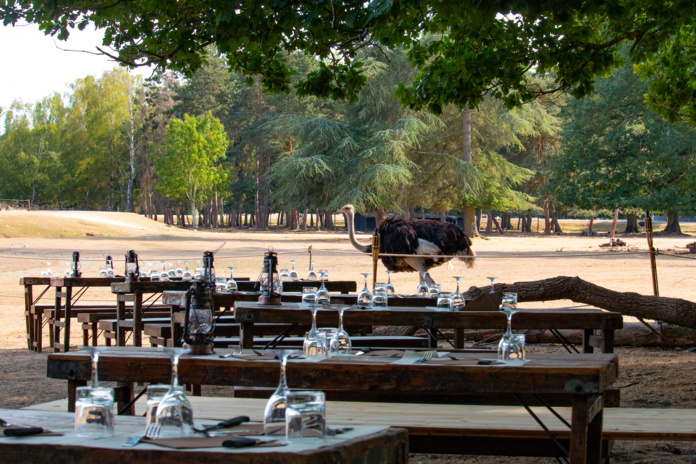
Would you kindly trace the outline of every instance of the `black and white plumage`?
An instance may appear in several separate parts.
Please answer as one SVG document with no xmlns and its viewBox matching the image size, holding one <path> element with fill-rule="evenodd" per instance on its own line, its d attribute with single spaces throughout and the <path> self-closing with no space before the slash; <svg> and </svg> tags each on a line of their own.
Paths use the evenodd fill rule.
<svg viewBox="0 0 696 464">
<path fill-rule="evenodd" d="M 466 260 L 469 267 L 473 266 L 473 262 L 475 254 L 471 247 L 472 243 L 469 237 L 457 226 L 453 224 L 434 220 L 420 219 L 410 220 L 395 216 L 385 219 L 377 229 L 380 239 L 379 253 L 396 254 L 429 255 L 433 257 L 381 257 L 382 262 L 388 270 L 396 272 L 422 272 L 450 261 L 451 257 L 437 257 L 441 255 L 460 255 L 462 260 Z M 363 245 L 358 242 L 355 236 L 354 223 L 354 206 L 346 205 L 338 211 L 345 214 L 348 227 L 350 241 L 356 249 L 366 253 L 372 253 L 371 245 Z M 429 283 L 433 283 L 431 278 Z"/>
</svg>

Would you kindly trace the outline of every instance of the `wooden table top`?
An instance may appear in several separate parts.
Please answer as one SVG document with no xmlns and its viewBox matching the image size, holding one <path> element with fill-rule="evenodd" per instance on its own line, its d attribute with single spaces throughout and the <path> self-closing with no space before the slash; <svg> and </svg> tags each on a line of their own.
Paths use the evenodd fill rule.
<svg viewBox="0 0 696 464">
<path fill-rule="evenodd" d="M 573 393 L 585 394 L 601 393 L 615 381 L 618 371 L 618 360 L 615 354 L 532 354 L 524 365 L 477 365 L 478 359 L 495 359 L 495 354 L 476 352 L 459 361 L 445 360 L 419 364 L 391 364 L 397 359 L 371 356 L 331 358 L 317 362 L 304 359 L 291 359 L 287 367 L 288 385 L 292 388 L 310 388 L 360 391 L 366 389 L 385 392 L 498 393 Z M 279 362 L 275 360 L 255 359 L 255 354 L 243 360 L 233 357 L 221 358 L 220 354 L 232 354 L 232 350 L 217 349 L 216 354 L 205 356 L 182 356 L 179 362 L 180 383 L 269 387 L 277 386 L 279 375 Z M 99 378 L 111 381 L 168 383 L 171 371 L 169 356 L 154 348 L 127 348 L 103 352 L 99 360 Z M 90 376 L 90 356 L 85 352 L 49 354 L 47 371 L 50 378 L 76 380 L 88 380 Z"/>
<path fill-rule="evenodd" d="M 352 307 L 344 312 L 344 325 L 370 324 L 375 325 L 404 325 L 430 328 L 505 329 L 507 322 L 506 315 L 499 311 L 440 311 L 426 307 L 402 307 L 374 308 L 363 310 Z M 615 312 L 609 312 L 599 309 L 520 309 L 513 315 L 512 324 L 514 329 L 586 329 L 611 330 L 620 329 L 623 325 L 622 314 Z M 237 301 L 235 305 L 235 321 L 240 322 L 311 324 L 311 313 L 307 305 L 300 303 L 281 303 L 281 305 L 261 305 L 257 302 Z M 334 327 L 338 325 L 338 313 L 336 305 L 330 305 L 328 309 L 320 308 L 317 314 L 317 325 L 323 327 Z"/>
<path fill-rule="evenodd" d="M 95 439 L 77 437 L 74 433 L 74 414 L 70 413 L 4 409 L 0 409 L 0 417 L 10 422 L 42 427 L 65 435 L 61 436 L 31 436 L 19 438 L 0 437 L 0 451 L 4 462 L 57 462 L 115 464 L 131 463 L 168 464 L 183 462 L 198 462 L 227 464 L 231 462 L 249 464 L 261 462 L 275 464 L 298 464 L 366 462 L 367 454 L 380 456 L 380 462 L 393 463 L 406 463 L 408 437 L 405 429 L 380 425 L 354 426 L 354 430 L 322 440 L 310 439 L 284 446 L 240 448 L 225 448 L 221 447 L 178 450 L 145 443 L 129 448 L 121 446 L 127 439 L 141 434 L 145 427 L 145 418 L 133 416 L 115 416 L 115 437 Z M 195 421 L 197 428 L 209 424 L 211 420 L 201 419 Z M 327 415 L 327 424 L 331 426 L 345 425 L 336 423 Z"/>
<path fill-rule="evenodd" d="M 50 279 L 50 286 L 55 287 L 108 287 L 115 283 L 123 282 L 125 278 L 123 276 L 107 277 L 66 277 L 54 277 Z"/>
<path fill-rule="evenodd" d="M 137 281 L 123 282 L 116 282 L 111 285 L 111 289 L 113 293 L 119 293 L 126 294 L 139 292 L 144 293 L 158 293 L 169 290 L 174 291 L 187 291 L 191 286 L 193 281 L 175 280 L 158 281 L 142 280 Z"/>
<path fill-rule="evenodd" d="M 19 281 L 20 285 L 49 285 L 50 283 L 51 277 L 41 277 L 31 276 L 22 277 Z"/>
</svg>

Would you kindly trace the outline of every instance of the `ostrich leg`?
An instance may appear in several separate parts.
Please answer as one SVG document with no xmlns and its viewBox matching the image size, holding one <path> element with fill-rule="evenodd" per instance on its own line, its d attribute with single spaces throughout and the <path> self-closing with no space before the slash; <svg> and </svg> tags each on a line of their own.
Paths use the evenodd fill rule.
<svg viewBox="0 0 696 464">
<path fill-rule="evenodd" d="M 425 260 L 422 258 L 417 258 L 407 257 L 403 259 L 407 264 L 418 272 L 420 281 L 424 280 L 422 279 L 422 273 L 428 270 L 425 265 Z M 435 281 L 431 278 L 429 274 L 426 277 L 426 283 L 429 285 L 435 284 Z"/>
</svg>

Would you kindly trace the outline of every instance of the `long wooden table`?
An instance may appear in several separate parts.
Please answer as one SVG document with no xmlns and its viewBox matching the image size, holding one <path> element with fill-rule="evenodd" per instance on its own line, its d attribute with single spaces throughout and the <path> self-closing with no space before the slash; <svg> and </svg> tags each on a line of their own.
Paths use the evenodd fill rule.
<svg viewBox="0 0 696 464">
<path fill-rule="evenodd" d="M 0 409 L 0 417 L 10 422 L 42 427 L 64 434 L 63 436 L 33 436 L 18 438 L 0 437 L 0 453 L 3 462 L 42 463 L 65 462 L 80 464 L 114 464 L 133 463 L 154 464 L 191 463 L 230 464 L 252 464 L 261 462 L 269 464 L 321 464 L 371 462 L 391 464 L 406 464 L 408 460 L 408 438 L 406 429 L 383 426 L 354 426 L 354 430 L 323 440 L 310 439 L 285 446 L 270 447 L 173 449 L 145 443 L 129 448 L 121 446 L 127 439 L 141 434 L 146 426 L 144 417 L 118 416 L 115 421 L 115 436 L 110 438 L 92 439 L 75 437 L 74 431 L 74 414 L 66 413 Z M 196 426 L 202 427 L 211 421 L 196 420 Z M 331 421 L 327 416 L 328 425 L 341 425 Z"/>
<path fill-rule="evenodd" d="M 344 325 L 413 326 L 428 329 L 455 329 L 455 348 L 464 348 L 464 341 L 461 335 L 464 329 L 505 329 L 507 322 L 505 315 L 497 311 L 439 311 L 425 307 L 402 307 L 376 308 L 361 310 L 353 307 L 344 312 Z M 613 352 L 614 331 L 622 327 L 623 319 L 620 313 L 603 311 L 599 309 L 521 309 L 513 315 L 512 324 L 514 330 L 537 329 L 561 330 L 568 329 L 583 329 L 583 352 L 590 353 L 594 351 L 595 346 L 605 353 Z M 282 303 L 278 305 L 260 305 L 254 302 L 238 301 L 235 305 L 234 319 L 241 324 L 240 343 L 241 348 L 253 348 L 254 328 L 255 323 L 280 323 L 304 325 L 311 324 L 311 314 L 307 306 L 300 303 Z M 317 315 L 317 326 L 322 327 L 336 327 L 338 323 L 338 313 L 334 304 L 327 309 L 320 309 Z M 431 335 L 431 346 L 436 347 L 437 340 Z"/>
<path fill-rule="evenodd" d="M 34 351 L 42 351 L 42 336 L 43 314 L 43 308 L 36 308 L 40 300 L 43 296 L 50 288 L 50 277 L 24 277 L 20 279 L 20 285 L 24 285 L 24 307 L 26 324 L 28 349 Z M 41 286 L 45 288 L 36 296 L 34 294 L 34 286 Z"/>
<path fill-rule="evenodd" d="M 421 364 L 392 364 L 394 358 L 331 358 L 317 363 L 301 359 L 288 361 L 288 384 L 291 388 L 360 391 L 432 393 L 491 393 L 515 395 L 526 394 L 568 395 L 571 399 L 572 413 L 569 458 L 571 463 L 600 462 L 604 393 L 618 375 L 618 358 L 612 354 L 552 354 L 533 356 L 522 366 L 477 364 L 477 359 L 494 356 L 478 352 L 473 359 L 454 361 L 437 361 Z M 234 357 L 222 358 L 217 354 L 203 357 L 183 356 L 179 362 L 180 382 L 209 385 L 276 387 L 279 376 L 279 363 L 274 360 L 239 359 Z M 143 348 L 138 351 L 103 353 L 100 357 L 100 380 L 123 382 L 167 383 L 171 370 L 169 358 L 156 350 Z M 75 388 L 90 379 L 90 358 L 85 352 L 49 354 L 47 369 L 49 377 L 68 380 L 69 407 L 75 396 Z"/>
<path fill-rule="evenodd" d="M 71 321 L 73 318 L 72 309 L 89 288 L 94 287 L 109 287 L 113 284 L 123 281 L 124 277 L 118 276 L 116 277 L 54 277 L 50 279 L 50 286 L 55 288 L 55 299 L 53 320 L 49 321 L 49 343 L 51 351 L 60 352 L 70 351 L 70 333 Z"/>
</svg>

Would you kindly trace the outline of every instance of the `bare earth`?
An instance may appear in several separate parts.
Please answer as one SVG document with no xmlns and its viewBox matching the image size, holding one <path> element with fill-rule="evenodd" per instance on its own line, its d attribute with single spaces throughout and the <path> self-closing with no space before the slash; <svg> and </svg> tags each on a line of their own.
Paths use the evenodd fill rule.
<svg viewBox="0 0 696 464">
<path fill-rule="evenodd" d="M 345 233 L 195 232 L 171 228 L 136 215 L 123 213 L 0 211 L 0 339 L 3 345 L 0 352 L 0 407 L 19 408 L 66 397 L 64 382 L 47 379 L 45 375 L 46 353 L 27 352 L 23 311 L 23 288 L 19 284 L 20 277 L 38 275 L 49 261 L 55 273 L 62 273 L 73 250 L 79 250 L 83 258 L 83 274 L 95 276 L 106 255 L 110 253 L 121 268 L 125 251 L 136 249 L 143 268 L 159 265 L 160 261 L 190 260 L 191 269 L 205 250 L 217 250 L 215 264 L 218 275 L 226 275 L 228 266 L 235 266 L 235 275 L 256 278 L 260 272 L 263 252 L 271 247 L 278 253 L 280 268 L 289 268 L 293 258 L 301 275 L 308 270 L 308 247 L 312 246 L 315 269 L 327 269 L 331 279 L 362 281 L 361 272 L 371 272 L 371 258 L 352 249 Z M 546 237 L 509 235 L 474 240 L 474 248 L 479 257 L 471 270 L 461 262 L 433 269 L 430 275 L 447 290 L 454 290 L 454 275 L 461 275 L 463 287 L 489 285 L 488 276 L 497 276 L 500 282 L 530 281 L 559 276 L 576 276 L 614 290 L 652 294 L 649 262 L 645 234 L 621 237 L 635 253 L 612 252 L 598 246 L 608 242 L 606 237 L 555 236 Z M 696 408 L 696 353 L 677 349 L 623 347 L 616 350 L 620 360 L 621 374 L 616 384 L 621 388 L 622 405 L 629 407 Z M 684 442 L 623 442 L 615 444 L 613 460 L 618 463 L 696 463 L 696 444 Z M 696 301 L 695 260 L 660 256 L 658 260 L 660 294 Z M 531 463 L 556 461 L 547 459 L 411 455 L 411 462 Z M 673 238 L 657 237 L 654 243 L 659 250 L 685 250 L 685 245 L 695 240 L 693 236 Z M 399 293 L 414 293 L 417 285 L 416 273 L 394 274 L 392 280 Z M 114 301 L 109 291 L 90 290 L 81 301 Z M 572 305 L 568 300 L 543 303 L 549 308 Z M 551 351 L 559 348 L 551 345 L 532 347 L 532 351 Z M 227 394 L 223 389 L 204 389 L 204 394 Z M 76 329 L 71 338 L 76 342 L 82 338 Z M 380 263 L 379 276 L 386 281 L 386 274 Z M 361 241 L 368 243 L 369 235 L 364 235 Z M 685 230 L 693 233 L 696 229 L 686 226 Z"/>
</svg>

